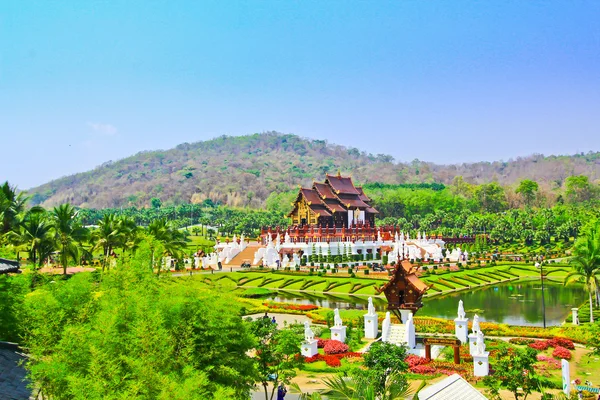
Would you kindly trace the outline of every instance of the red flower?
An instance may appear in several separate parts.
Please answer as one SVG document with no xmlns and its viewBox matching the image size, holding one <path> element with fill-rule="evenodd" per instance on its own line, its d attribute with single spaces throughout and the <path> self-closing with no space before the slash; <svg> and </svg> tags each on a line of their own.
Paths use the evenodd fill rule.
<svg viewBox="0 0 600 400">
<path fill-rule="evenodd" d="M 436 368 L 433 367 L 429 365 L 416 365 L 412 367 L 410 367 L 410 371 L 414 373 L 421 374 L 431 374 L 436 373 Z"/>
<path fill-rule="evenodd" d="M 339 358 L 334 356 L 329 355 L 325 355 L 324 358 L 327 365 L 331 367 L 337 367 L 341 366 L 341 362 Z"/>
<path fill-rule="evenodd" d="M 575 348 L 573 341 L 570 340 L 565 338 L 555 337 L 555 338 L 548 340 L 549 346 L 555 348 L 559 346 L 562 347 L 572 350 L 576 349 Z"/>
<path fill-rule="evenodd" d="M 412 355 L 408 355 L 405 359 L 405 362 L 409 365 L 409 369 L 415 366 L 427 364 L 431 361 L 427 359 L 416 355 Z"/>
<path fill-rule="evenodd" d="M 333 340 L 329 340 L 324 346 L 323 348 L 325 353 L 330 355 L 331 354 L 339 354 L 347 352 L 349 348 L 348 345 L 345 344 L 338 341 Z"/>
<path fill-rule="evenodd" d="M 567 349 L 563 347 L 559 346 L 557 347 L 556 347 L 552 354 L 553 357 L 559 359 L 563 359 L 570 360 L 571 358 L 571 352 Z"/>
<path fill-rule="evenodd" d="M 528 346 L 536 350 L 540 351 L 548 349 L 550 347 L 548 341 L 536 341 L 534 342 L 529 344 Z"/>
</svg>

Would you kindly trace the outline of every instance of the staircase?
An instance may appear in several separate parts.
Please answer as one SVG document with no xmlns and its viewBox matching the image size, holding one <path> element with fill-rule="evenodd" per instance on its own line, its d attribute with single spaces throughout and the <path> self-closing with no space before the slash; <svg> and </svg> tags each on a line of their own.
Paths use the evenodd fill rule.
<svg viewBox="0 0 600 400">
<path fill-rule="evenodd" d="M 392 343 L 398 345 L 406 343 L 405 336 L 405 326 L 402 324 L 392 324 L 389 331 L 388 335 L 387 342 Z"/>
<path fill-rule="evenodd" d="M 254 259 L 254 256 L 259 247 L 256 244 L 252 245 L 249 244 L 244 250 L 239 253 L 230 261 L 228 265 L 233 265 L 238 266 L 242 264 L 244 260 L 248 260 L 249 263 L 252 263 Z"/>
</svg>

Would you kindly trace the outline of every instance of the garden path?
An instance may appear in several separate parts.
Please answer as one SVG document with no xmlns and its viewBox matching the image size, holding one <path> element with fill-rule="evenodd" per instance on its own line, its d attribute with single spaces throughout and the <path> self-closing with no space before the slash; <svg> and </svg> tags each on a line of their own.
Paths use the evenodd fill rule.
<svg viewBox="0 0 600 400">
<path fill-rule="evenodd" d="M 269 318 L 275 317 L 278 327 L 278 328 L 282 329 L 287 325 L 295 323 L 304 324 L 305 320 L 311 323 L 311 319 L 304 315 L 291 314 L 273 313 L 268 313 Z M 261 318 L 264 316 L 264 312 L 259 314 L 253 314 L 244 316 L 243 318 L 250 317 L 253 319 Z"/>
</svg>

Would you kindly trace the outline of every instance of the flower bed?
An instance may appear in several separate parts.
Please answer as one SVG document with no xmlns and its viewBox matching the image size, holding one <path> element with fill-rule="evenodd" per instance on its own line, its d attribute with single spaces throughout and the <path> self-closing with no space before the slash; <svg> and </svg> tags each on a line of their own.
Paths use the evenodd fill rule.
<svg viewBox="0 0 600 400">
<path fill-rule="evenodd" d="M 312 311 L 318 309 L 319 307 L 314 305 L 296 304 L 288 303 L 266 302 L 262 304 L 270 309 L 284 310 L 301 311 Z"/>
<path fill-rule="evenodd" d="M 557 347 L 556 347 L 552 354 L 553 357 L 559 359 L 563 359 L 570 360 L 571 358 L 571 352 L 567 349 L 563 347 L 559 346 Z"/>
<path fill-rule="evenodd" d="M 529 344 L 529 348 L 530 347 L 536 350 L 541 351 L 548 349 L 550 347 L 548 342 L 546 341 L 534 341 L 534 342 Z"/>
<path fill-rule="evenodd" d="M 559 348 L 569 349 L 573 350 L 575 347 L 573 341 L 565 338 L 556 337 L 551 339 L 543 341 L 535 341 L 528 346 L 532 348 L 539 351 L 545 350 L 551 347 L 555 348 Z"/>
<path fill-rule="evenodd" d="M 553 358 L 543 355 L 540 354 L 536 356 L 538 361 L 547 363 L 550 368 L 553 369 L 562 369 L 560 361 L 557 360 Z"/>
<path fill-rule="evenodd" d="M 511 338 L 510 340 L 509 338 L 509 343 L 519 345 L 528 345 L 535 342 L 535 340 L 530 338 Z"/>
<path fill-rule="evenodd" d="M 555 338 L 548 340 L 549 346 L 552 347 L 556 348 L 560 346 L 567 349 L 574 350 L 575 348 L 573 341 L 570 340 L 565 338 L 555 337 Z"/>
<path fill-rule="evenodd" d="M 318 354 L 314 356 L 305 358 L 305 363 L 311 363 L 319 361 L 325 361 L 326 365 L 333 367 L 337 367 L 341 366 L 341 359 L 346 358 L 359 358 L 363 356 L 363 353 L 353 352 L 344 352 L 346 353 L 334 354 Z"/>
<path fill-rule="evenodd" d="M 328 340 L 324 345 L 323 349 L 325 353 L 329 355 L 346 353 L 349 349 L 348 345 L 344 343 L 334 340 Z"/>
<path fill-rule="evenodd" d="M 409 369 L 412 373 L 424 375 L 437 375 L 435 374 L 451 375 L 457 373 L 466 379 L 472 377 L 471 368 L 467 367 L 462 364 L 454 364 L 453 362 L 433 361 L 414 355 L 410 355 L 405 358 L 405 362 L 409 365 Z"/>
</svg>

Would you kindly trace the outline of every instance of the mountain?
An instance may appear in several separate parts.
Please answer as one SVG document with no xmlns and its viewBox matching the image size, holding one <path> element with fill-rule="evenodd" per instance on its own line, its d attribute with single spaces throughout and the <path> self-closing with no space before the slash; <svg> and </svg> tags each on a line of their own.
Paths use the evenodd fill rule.
<svg viewBox="0 0 600 400">
<path fill-rule="evenodd" d="M 600 152 L 567 156 L 552 156 L 534 155 L 507 161 L 485 162 L 442 165 L 416 160 L 410 163 L 397 163 L 388 155 L 372 155 L 356 149 L 328 143 L 324 140 L 310 140 L 293 135 L 269 132 L 238 137 L 224 136 L 203 142 L 185 143 L 167 151 L 146 151 L 118 161 L 106 163 L 90 171 L 61 178 L 29 190 L 33 203 L 51 206 L 65 202 L 84 207 L 98 208 L 128 206 L 149 206 L 151 198 L 158 198 L 164 203 L 202 202 L 207 199 L 233 206 L 262 207 L 270 193 L 293 189 L 299 185 L 311 185 L 313 179 L 322 180 L 326 173 L 333 174 L 339 172 L 352 175 L 354 181 L 362 184 L 376 182 L 391 184 L 433 182 L 449 184 L 455 176 L 462 175 L 467 182 L 479 184 L 494 181 L 511 187 L 526 178 L 538 181 L 542 187 L 549 189 L 561 187 L 566 177 L 573 175 L 586 175 L 593 181 L 600 179 Z"/>
</svg>

